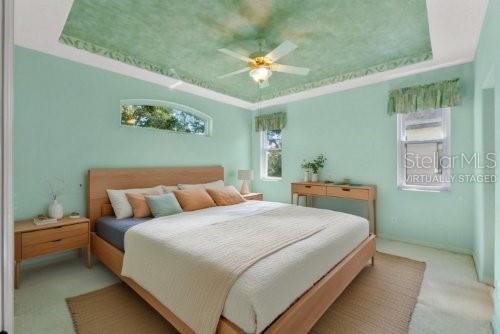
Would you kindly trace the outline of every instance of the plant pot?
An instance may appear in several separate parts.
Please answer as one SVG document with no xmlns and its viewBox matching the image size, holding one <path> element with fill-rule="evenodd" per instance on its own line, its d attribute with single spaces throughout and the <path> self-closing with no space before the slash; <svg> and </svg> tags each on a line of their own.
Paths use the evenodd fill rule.
<svg viewBox="0 0 500 334">
<path fill-rule="evenodd" d="M 48 214 L 50 218 L 52 218 L 59 219 L 63 217 L 63 206 L 56 200 L 55 200 L 49 205 L 48 210 Z"/>
<path fill-rule="evenodd" d="M 311 177 L 311 182 L 318 182 L 319 178 L 319 174 L 317 173 L 313 173 Z"/>
<path fill-rule="evenodd" d="M 311 173 L 309 171 L 305 171 L 304 176 L 304 182 L 308 182 L 310 181 Z"/>
</svg>

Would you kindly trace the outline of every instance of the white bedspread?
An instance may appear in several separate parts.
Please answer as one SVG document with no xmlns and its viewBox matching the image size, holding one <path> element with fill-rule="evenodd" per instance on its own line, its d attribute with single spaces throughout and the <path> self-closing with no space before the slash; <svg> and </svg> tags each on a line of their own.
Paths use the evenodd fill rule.
<svg viewBox="0 0 500 334">
<path fill-rule="evenodd" d="M 298 298 L 368 236 L 368 222 L 362 218 L 328 210 L 330 217 L 328 227 L 308 238 L 293 244 L 255 263 L 239 277 L 229 293 L 223 311 L 224 316 L 248 333 L 260 333 Z M 127 256 L 137 255 L 139 251 L 133 244 L 138 232 L 151 240 L 142 247 L 150 245 L 151 249 L 140 249 L 141 254 L 152 254 L 159 249 L 154 245 L 162 241 L 154 236 L 154 232 L 160 225 L 168 224 L 169 228 L 174 227 L 176 232 L 187 231 L 206 225 L 252 215 L 282 207 L 288 204 L 254 201 L 250 201 L 238 205 L 212 208 L 154 219 L 131 229 L 125 234 L 125 253 L 123 275 L 133 278 L 137 283 L 157 297 L 161 302 L 161 277 L 168 268 L 161 267 L 158 256 L 141 256 L 141 260 L 127 261 Z M 127 263 L 134 265 L 133 270 L 127 269 Z M 312 216 L 317 212 L 310 211 Z"/>
</svg>

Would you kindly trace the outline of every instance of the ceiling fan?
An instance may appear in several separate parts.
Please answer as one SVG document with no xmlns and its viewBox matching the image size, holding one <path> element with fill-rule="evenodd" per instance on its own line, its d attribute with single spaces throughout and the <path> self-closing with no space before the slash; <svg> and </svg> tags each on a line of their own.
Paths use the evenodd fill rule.
<svg viewBox="0 0 500 334">
<path fill-rule="evenodd" d="M 258 84 L 261 89 L 269 86 L 269 79 L 274 71 L 279 72 L 297 75 L 307 75 L 311 69 L 308 68 L 278 64 L 277 61 L 297 48 L 297 45 L 289 41 L 285 41 L 266 55 L 260 52 L 247 56 L 241 54 L 224 48 L 218 49 L 218 51 L 235 58 L 245 61 L 248 66 L 244 68 L 218 77 L 218 79 L 223 79 L 235 75 L 249 71 L 250 77 Z"/>
</svg>

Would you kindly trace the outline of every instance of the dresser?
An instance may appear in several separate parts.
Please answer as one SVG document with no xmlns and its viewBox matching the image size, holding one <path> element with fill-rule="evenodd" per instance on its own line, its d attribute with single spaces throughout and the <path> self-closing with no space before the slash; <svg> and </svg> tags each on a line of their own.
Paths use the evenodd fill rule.
<svg viewBox="0 0 500 334">
<path fill-rule="evenodd" d="M 370 222 L 370 232 L 377 234 L 376 201 L 377 195 L 376 186 L 372 185 L 353 186 L 349 185 L 339 185 L 331 183 L 311 182 L 295 182 L 291 184 L 291 204 L 298 204 L 301 196 L 306 198 L 306 206 L 310 206 L 312 201 L 311 200 L 314 196 L 337 198 L 349 200 L 364 201 L 366 202 L 367 212 L 367 218 Z"/>
<path fill-rule="evenodd" d="M 38 226 L 33 223 L 33 220 L 28 220 L 16 222 L 14 227 L 15 237 L 15 288 L 19 288 L 21 275 L 20 268 L 21 261 L 26 259 L 67 250 L 76 249 L 81 249 L 80 254 L 84 254 L 86 264 L 90 267 L 90 221 L 86 218 L 65 218 L 61 219 L 56 223 Z"/>
</svg>

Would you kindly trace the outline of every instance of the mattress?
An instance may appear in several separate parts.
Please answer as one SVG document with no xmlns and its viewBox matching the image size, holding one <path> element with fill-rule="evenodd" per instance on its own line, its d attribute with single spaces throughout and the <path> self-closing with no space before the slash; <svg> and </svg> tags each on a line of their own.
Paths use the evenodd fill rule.
<svg viewBox="0 0 500 334">
<path fill-rule="evenodd" d="M 369 225 L 366 219 L 348 214 L 331 211 L 331 218 L 327 227 L 320 232 L 306 239 L 302 240 L 276 252 L 254 264 L 240 276 L 228 294 L 222 315 L 247 333 L 260 333 L 291 305 L 298 298 L 333 268 L 338 263 L 364 240 L 368 237 Z M 289 205 L 285 204 L 259 201 L 249 201 L 244 203 L 225 207 L 216 207 L 160 218 L 151 221 L 147 224 L 163 223 L 174 224 L 181 230 L 188 230 L 193 226 L 201 224 L 209 224 L 234 218 L 253 215 L 260 212 Z M 155 285 L 161 285 L 161 282 L 153 281 L 150 287 L 144 277 L 131 277 L 148 291 L 155 291 Z M 152 263 L 145 261 L 145 265 L 161 270 Z M 158 280 L 161 275 L 154 275 Z"/>
<path fill-rule="evenodd" d="M 95 227 L 95 231 L 98 236 L 122 251 L 124 251 L 124 240 L 125 234 L 130 228 L 134 226 L 145 222 L 153 218 L 130 218 L 118 219 L 113 216 L 103 216 L 97 219 Z"/>
</svg>

